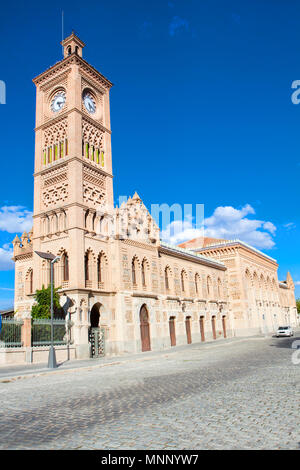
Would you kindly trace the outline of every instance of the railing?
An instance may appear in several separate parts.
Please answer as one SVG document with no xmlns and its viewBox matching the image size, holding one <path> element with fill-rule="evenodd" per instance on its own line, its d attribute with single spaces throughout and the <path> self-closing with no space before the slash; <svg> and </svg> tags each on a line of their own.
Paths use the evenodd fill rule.
<svg viewBox="0 0 300 470">
<path fill-rule="evenodd" d="M 46 319 L 42 319 L 38 320 L 36 319 L 32 321 L 31 334 L 31 342 L 32 346 L 47 346 L 51 345 L 51 320 Z M 66 345 L 70 340 L 69 329 L 71 325 L 64 320 L 59 320 L 55 319 L 53 322 L 53 331 L 54 345 Z"/>
<path fill-rule="evenodd" d="M 2 319 L 2 328 L 0 334 L 0 348 L 11 348 L 22 347 L 23 343 L 22 342 L 22 329 L 23 321 L 12 318 L 13 319 Z"/>
</svg>

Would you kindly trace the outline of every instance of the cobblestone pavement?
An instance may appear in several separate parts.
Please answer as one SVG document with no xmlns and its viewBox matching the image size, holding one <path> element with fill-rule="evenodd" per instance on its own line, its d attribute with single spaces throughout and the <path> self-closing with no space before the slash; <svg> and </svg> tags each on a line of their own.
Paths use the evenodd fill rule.
<svg viewBox="0 0 300 470">
<path fill-rule="evenodd" d="M 254 338 L 231 341 L 226 343 L 194 344 L 181 349 L 152 356 L 143 355 L 143 360 L 135 360 L 100 368 L 80 369 L 63 373 L 24 379 L 0 384 L 0 449 L 300 449 L 299 418 L 300 378 L 300 365 L 293 365 L 291 361 L 293 339 L 278 338 Z"/>
</svg>

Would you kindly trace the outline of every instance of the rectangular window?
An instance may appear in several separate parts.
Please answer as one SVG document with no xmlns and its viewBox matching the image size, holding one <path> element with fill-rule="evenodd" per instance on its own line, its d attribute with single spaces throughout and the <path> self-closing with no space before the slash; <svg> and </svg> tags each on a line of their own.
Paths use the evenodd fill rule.
<svg viewBox="0 0 300 470">
<path fill-rule="evenodd" d="M 101 166 L 104 167 L 104 151 L 101 151 Z"/>
<path fill-rule="evenodd" d="M 49 147 L 48 150 L 48 163 L 51 163 L 52 161 L 52 147 Z"/>
<path fill-rule="evenodd" d="M 96 152 L 96 163 L 99 164 L 99 150 L 97 147 Z"/>
<path fill-rule="evenodd" d="M 58 158 L 58 146 L 59 145 L 55 144 L 54 149 L 54 160 L 57 160 Z"/>
<path fill-rule="evenodd" d="M 44 165 L 46 165 L 46 161 L 47 163 L 46 158 L 47 156 L 46 149 L 44 149 L 43 154 L 43 161 Z"/>
<path fill-rule="evenodd" d="M 89 158 L 89 145 L 90 144 L 86 143 L 86 158 Z"/>
<path fill-rule="evenodd" d="M 94 146 L 92 146 L 91 149 L 91 158 L 93 162 L 94 160 Z"/>
<path fill-rule="evenodd" d="M 67 157 L 68 153 L 68 141 L 69 140 L 65 139 L 65 154 Z"/>
</svg>

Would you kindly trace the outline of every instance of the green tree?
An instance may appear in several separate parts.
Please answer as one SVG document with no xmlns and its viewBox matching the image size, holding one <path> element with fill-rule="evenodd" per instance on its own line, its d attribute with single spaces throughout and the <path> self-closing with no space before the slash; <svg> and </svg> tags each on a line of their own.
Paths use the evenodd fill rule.
<svg viewBox="0 0 300 470">
<path fill-rule="evenodd" d="M 296 301 L 297 311 L 299 315 L 300 313 L 300 299 L 299 297 Z"/>
<path fill-rule="evenodd" d="M 47 319 L 51 318 L 51 288 L 50 284 L 46 289 L 43 285 L 41 290 L 37 290 L 34 296 L 36 303 L 32 307 L 31 314 L 32 318 L 37 319 Z M 53 288 L 53 301 L 54 315 L 60 313 L 61 309 L 59 301 L 59 296 L 58 292 L 59 288 Z"/>
</svg>

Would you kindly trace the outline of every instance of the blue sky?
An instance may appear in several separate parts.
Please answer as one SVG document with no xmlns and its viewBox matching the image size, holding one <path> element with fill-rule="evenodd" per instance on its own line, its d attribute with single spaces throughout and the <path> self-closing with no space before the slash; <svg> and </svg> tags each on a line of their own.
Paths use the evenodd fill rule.
<svg viewBox="0 0 300 470">
<path fill-rule="evenodd" d="M 153 203 L 204 204 L 208 235 L 236 236 L 254 244 L 279 262 L 279 278 L 284 279 L 288 269 L 300 285 L 300 259 L 298 244 L 299 237 L 300 107 L 291 102 L 292 82 L 300 78 L 300 2 L 284 0 L 205 1 L 200 0 L 144 1 L 128 0 L 59 2 L 54 0 L 43 6 L 40 1 L 8 3 L 1 6 L 1 57 L 0 80 L 6 81 L 7 103 L 0 106 L 2 183 L 0 189 L 0 309 L 12 305 L 14 273 L 10 261 L 10 243 L 17 231 L 29 226 L 33 195 L 34 131 L 35 119 L 35 88 L 31 79 L 61 59 L 61 9 L 65 12 L 65 37 L 74 29 L 85 43 L 84 57 L 115 84 L 111 93 L 111 116 L 115 201 L 121 195 L 132 195 L 136 189 L 148 208 Z M 187 223 L 187 235 L 194 228 Z"/>
</svg>

